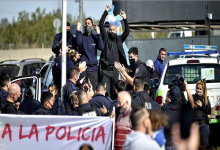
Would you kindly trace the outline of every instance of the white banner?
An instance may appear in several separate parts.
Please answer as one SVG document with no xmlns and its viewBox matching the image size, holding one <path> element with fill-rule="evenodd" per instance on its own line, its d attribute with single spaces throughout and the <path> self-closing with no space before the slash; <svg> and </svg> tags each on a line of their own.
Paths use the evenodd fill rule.
<svg viewBox="0 0 220 150">
<path fill-rule="evenodd" d="M 90 144 L 94 150 L 111 150 L 112 133 L 112 129 L 113 121 L 108 117 L 92 117 L 70 116 L 48 116 L 26 115 L 6 115 L 0 114 L 0 150 L 78 150 L 82 144 Z"/>
</svg>

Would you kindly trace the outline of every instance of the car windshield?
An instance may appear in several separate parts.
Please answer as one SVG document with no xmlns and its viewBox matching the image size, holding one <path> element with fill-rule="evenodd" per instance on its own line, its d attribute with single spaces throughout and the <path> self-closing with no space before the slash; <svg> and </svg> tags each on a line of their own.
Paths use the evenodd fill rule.
<svg viewBox="0 0 220 150">
<path fill-rule="evenodd" d="M 16 65 L 1 65 L 0 68 L 0 74 L 3 73 L 7 73 L 11 79 L 12 78 L 13 78 L 17 76 L 19 72 L 20 67 Z"/>
<path fill-rule="evenodd" d="M 216 82 L 220 82 L 220 69 L 218 64 L 187 64 L 183 65 L 169 66 L 166 72 L 165 77 L 163 82 L 165 86 L 172 82 L 172 80 L 174 80 L 176 75 L 180 75 L 179 76 L 184 78 L 188 83 L 196 83 L 200 80 L 206 78 L 207 82 L 207 83 Z"/>
</svg>

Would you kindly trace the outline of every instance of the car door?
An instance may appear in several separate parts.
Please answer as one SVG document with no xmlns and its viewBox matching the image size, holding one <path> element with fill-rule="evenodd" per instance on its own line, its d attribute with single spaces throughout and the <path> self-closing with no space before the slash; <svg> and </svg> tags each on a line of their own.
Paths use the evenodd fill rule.
<svg viewBox="0 0 220 150">
<path fill-rule="evenodd" d="M 11 79 L 11 83 L 16 83 L 20 86 L 21 90 L 21 95 L 20 97 L 22 101 L 24 98 L 24 91 L 27 86 L 29 86 L 32 90 L 32 92 L 34 96 L 33 98 L 39 101 L 40 101 L 41 95 L 41 77 L 38 75 L 29 75 L 25 76 L 18 77 Z"/>
<path fill-rule="evenodd" d="M 46 64 L 42 67 L 42 68 L 40 72 L 41 80 L 42 78 L 41 83 L 41 88 L 42 86 L 41 90 L 43 90 L 40 92 L 47 91 L 48 91 L 48 88 L 51 83 L 53 83 L 52 68 L 52 63 L 48 63 Z"/>
</svg>

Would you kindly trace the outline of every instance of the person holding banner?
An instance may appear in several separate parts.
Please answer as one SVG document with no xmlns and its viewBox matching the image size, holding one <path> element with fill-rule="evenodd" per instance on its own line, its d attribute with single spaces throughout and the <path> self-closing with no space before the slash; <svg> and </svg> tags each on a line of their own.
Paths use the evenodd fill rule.
<svg viewBox="0 0 220 150">
<path fill-rule="evenodd" d="M 126 68 L 127 66 L 127 61 L 125 53 L 122 44 L 126 39 L 129 34 L 129 28 L 128 23 L 126 18 L 126 14 L 125 12 L 121 10 L 120 15 L 123 19 L 125 26 L 125 30 L 121 36 L 117 36 L 117 30 L 115 25 L 110 25 L 108 34 L 106 32 L 104 22 L 108 13 L 110 9 L 110 5 L 107 5 L 103 14 L 100 20 L 99 25 L 103 40 L 104 44 L 104 48 L 100 56 L 100 63 L 102 71 L 102 83 L 106 83 L 106 90 L 110 97 L 113 98 L 114 94 L 115 94 L 114 87 L 115 82 L 118 80 L 119 74 L 117 70 L 116 70 L 114 66 L 114 62 L 119 62 L 125 66 Z"/>
<path fill-rule="evenodd" d="M 49 92 L 43 92 L 41 96 L 41 105 L 40 109 L 39 109 L 32 114 L 34 115 L 53 115 L 53 106 L 54 102 L 53 95 Z"/>
</svg>

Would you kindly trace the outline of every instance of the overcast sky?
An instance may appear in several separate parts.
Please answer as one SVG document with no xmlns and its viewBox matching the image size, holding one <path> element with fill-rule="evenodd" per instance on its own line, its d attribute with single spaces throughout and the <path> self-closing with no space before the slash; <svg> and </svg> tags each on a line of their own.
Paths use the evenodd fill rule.
<svg viewBox="0 0 220 150">
<path fill-rule="evenodd" d="M 62 0 L 27 0 L 29 1 L 17 0 L 14 1 L 10 0 L 0 0 L 0 19 L 4 18 L 8 18 L 8 21 L 11 23 L 14 16 L 16 21 L 17 20 L 18 14 L 18 12 L 25 10 L 25 11 L 29 12 L 29 15 L 31 12 L 35 12 L 36 8 L 39 7 L 40 7 L 42 11 L 45 7 L 46 9 L 46 13 L 51 12 L 54 10 L 56 10 L 58 8 L 62 8 Z M 105 6 L 108 4 L 112 4 L 112 1 L 110 0 L 95 0 L 97 1 L 89 0 L 84 0 L 83 3 L 83 10 L 87 17 L 88 16 L 93 16 L 91 17 L 99 20 L 102 14 L 105 9 Z M 67 0 L 67 13 L 73 14 L 71 15 L 74 16 L 78 16 L 79 12 L 79 3 L 76 3 L 75 0 Z"/>
</svg>

